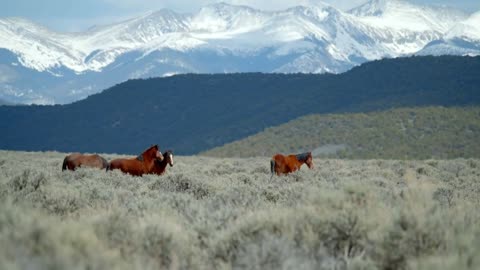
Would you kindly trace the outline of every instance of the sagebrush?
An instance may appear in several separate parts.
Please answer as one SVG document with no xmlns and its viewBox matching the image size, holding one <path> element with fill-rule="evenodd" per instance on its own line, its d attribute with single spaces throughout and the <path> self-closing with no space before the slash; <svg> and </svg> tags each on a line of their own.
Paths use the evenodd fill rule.
<svg viewBox="0 0 480 270">
<path fill-rule="evenodd" d="M 61 162 L 66 154 L 56 152 L 36 153 L 0 151 L 0 269 L 478 269 L 480 246 L 480 159 L 406 161 L 314 159 L 316 167 L 313 171 L 306 168 L 287 176 L 270 178 L 269 158 L 212 158 L 197 156 L 175 157 L 176 164 L 162 176 L 133 177 L 121 173 L 86 168 L 75 171 L 61 171 Z M 106 155 L 109 160 L 118 156 Z"/>
</svg>

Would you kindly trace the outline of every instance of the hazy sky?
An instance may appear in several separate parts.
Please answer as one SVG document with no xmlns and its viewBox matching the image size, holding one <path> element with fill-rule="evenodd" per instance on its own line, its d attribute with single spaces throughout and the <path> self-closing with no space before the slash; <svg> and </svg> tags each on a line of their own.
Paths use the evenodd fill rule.
<svg viewBox="0 0 480 270">
<path fill-rule="evenodd" d="M 23 17 L 44 25 L 55 30 L 62 31 L 82 31 L 95 24 L 106 24 L 124 20 L 152 10 L 158 10 L 162 8 L 168 8 L 180 12 L 196 12 L 200 7 L 211 3 L 220 2 L 224 2 L 234 4 L 246 5 L 265 10 L 273 10 L 284 9 L 292 6 L 315 2 L 320 2 L 315 0 L 226 0 L 222 1 L 210 0 L 97 0 L 77 0 L 73 1 L 67 0 L 0 0 L 0 17 Z M 470 13 L 475 12 L 480 10 L 480 0 L 410 0 L 411 3 L 434 5 L 445 5 L 464 10 Z M 365 0 L 325 0 L 323 1 L 341 9 L 346 10 L 367 1 Z"/>
</svg>

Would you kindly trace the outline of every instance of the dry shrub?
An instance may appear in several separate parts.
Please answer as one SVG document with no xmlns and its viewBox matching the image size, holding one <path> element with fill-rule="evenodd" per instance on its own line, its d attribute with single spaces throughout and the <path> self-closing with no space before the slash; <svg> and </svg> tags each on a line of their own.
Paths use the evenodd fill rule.
<svg viewBox="0 0 480 270">
<path fill-rule="evenodd" d="M 155 261 L 159 268 L 178 269 L 190 269 L 196 262 L 199 251 L 195 249 L 196 244 L 192 243 L 195 242 L 192 235 L 191 235 L 183 228 L 181 224 L 175 222 L 171 217 L 165 216 L 154 216 L 143 219 L 144 224 L 141 229 L 142 233 L 140 240 L 142 252 Z"/>
<path fill-rule="evenodd" d="M 167 192 L 184 193 L 191 194 L 197 199 L 201 199 L 209 196 L 210 192 L 214 192 L 214 188 L 210 186 L 207 182 L 197 180 L 197 178 L 192 177 L 181 174 L 175 175 L 167 175 L 161 179 L 157 179 L 152 183 L 148 186 L 152 190 L 156 190 L 160 192 Z"/>
<path fill-rule="evenodd" d="M 9 185 L 10 189 L 17 192 L 21 191 L 24 194 L 30 193 L 35 191 L 41 187 L 39 186 L 45 185 L 47 181 L 45 174 L 41 172 L 34 172 L 32 173 L 29 169 L 25 169 L 21 174 L 14 177 L 10 180 Z"/>
<path fill-rule="evenodd" d="M 134 221 L 125 211 L 117 210 L 108 214 L 95 222 L 95 232 L 102 241 L 107 244 L 109 248 L 113 248 L 119 251 L 123 258 L 131 257 L 135 253 L 137 248 L 135 243 L 139 236 L 134 228 Z"/>
<path fill-rule="evenodd" d="M 117 171 L 110 172 L 85 168 L 73 172 L 60 170 L 64 153 L 32 153 L 0 151 L 2 158 L 0 175 L 0 269 L 261 269 L 431 269 L 435 268 L 476 269 L 480 263 L 477 255 L 480 248 L 480 181 L 480 161 L 473 159 L 412 161 L 315 159 L 316 170 L 309 170 L 305 167 L 290 175 L 270 178 L 269 158 L 223 159 L 200 157 L 176 157 L 176 164 L 161 176 L 132 177 Z M 105 155 L 110 160 L 117 155 Z"/>
<path fill-rule="evenodd" d="M 358 211 L 358 207 L 367 207 L 366 195 L 356 191 L 350 190 L 345 192 L 334 192 L 317 194 L 309 199 L 309 205 L 292 208 L 276 208 L 265 211 L 259 211 L 243 217 L 228 227 L 216 243 L 215 256 L 222 267 L 233 268 L 248 268 L 252 266 L 259 269 L 290 269 L 296 265 L 301 269 L 345 269 L 365 269 L 373 265 L 368 258 L 364 258 L 369 241 L 368 232 L 371 225 L 365 211 Z"/>
<path fill-rule="evenodd" d="M 15 206 L 10 201 L 3 201 L 0 210 L 0 269 L 99 269 L 114 268 L 118 269 L 127 268 L 118 260 L 118 256 L 115 251 L 107 249 L 97 237 L 91 228 L 74 222 L 63 222 L 53 217 L 46 217 L 27 208 Z"/>
<path fill-rule="evenodd" d="M 439 183 L 425 178 L 425 173 L 417 171 L 417 176 L 411 171 L 407 171 L 405 178 L 408 188 L 400 193 L 403 199 L 393 211 L 390 224 L 385 228 L 384 235 L 375 251 L 376 260 L 382 269 L 410 269 L 415 268 L 424 269 L 419 265 L 435 265 L 438 261 L 439 255 L 443 254 L 459 263 L 458 258 L 453 254 L 457 251 L 450 246 L 457 240 L 461 239 L 463 234 L 475 229 L 469 226 L 460 230 L 459 226 L 465 225 L 465 217 L 474 209 L 458 211 L 459 207 L 453 207 L 452 202 L 447 205 L 438 200 L 439 195 L 450 188 L 439 187 Z M 472 222 L 478 225 L 479 217 L 478 213 Z M 464 207 L 470 208 L 472 206 L 459 202 Z"/>
</svg>

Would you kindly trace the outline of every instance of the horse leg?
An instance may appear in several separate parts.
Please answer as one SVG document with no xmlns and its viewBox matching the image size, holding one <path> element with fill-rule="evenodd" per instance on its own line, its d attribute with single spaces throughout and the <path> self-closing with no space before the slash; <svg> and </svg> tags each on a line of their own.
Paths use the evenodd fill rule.
<svg viewBox="0 0 480 270">
<path fill-rule="evenodd" d="M 67 168 L 67 161 L 68 163 L 67 158 L 66 156 L 65 158 L 62 165 L 62 171 L 66 170 Z"/>
<path fill-rule="evenodd" d="M 274 175 L 275 169 L 275 160 L 272 159 L 270 162 L 271 176 L 270 180 L 271 179 L 272 179 Z"/>
</svg>

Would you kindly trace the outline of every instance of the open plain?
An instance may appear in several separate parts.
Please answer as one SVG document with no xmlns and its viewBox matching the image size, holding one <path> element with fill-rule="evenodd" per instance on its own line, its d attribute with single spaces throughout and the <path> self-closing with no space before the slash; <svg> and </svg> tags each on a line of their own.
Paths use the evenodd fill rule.
<svg viewBox="0 0 480 270">
<path fill-rule="evenodd" d="M 458 269 L 479 269 L 480 259 L 480 159 L 430 160 L 360 160 L 314 159 L 315 169 L 309 171 L 305 165 L 300 171 L 287 176 L 270 178 L 269 157 L 241 158 L 215 158 L 199 156 L 176 156 L 174 166 L 168 167 L 165 175 L 134 177 L 120 173 L 84 168 L 74 171 L 61 171 L 61 165 L 66 153 L 0 151 L 0 269 Z M 110 160 L 119 156 L 102 155 Z"/>
</svg>

